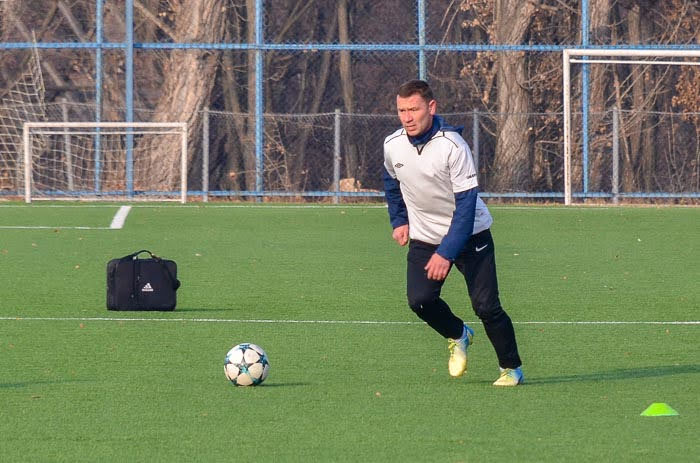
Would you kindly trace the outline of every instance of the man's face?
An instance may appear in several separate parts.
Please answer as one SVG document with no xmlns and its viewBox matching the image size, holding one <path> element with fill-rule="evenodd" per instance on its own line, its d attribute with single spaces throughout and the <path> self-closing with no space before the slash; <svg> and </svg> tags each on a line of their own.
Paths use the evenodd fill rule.
<svg viewBox="0 0 700 463">
<path fill-rule="evenodd" d="M 414 94 L 408 97 L 403 97 L 397 96 L 397 107 L 398 115 L 403 126 L 409 136 L 418 136 L 429 130 L 432 125 L 432 118 L 436 111 L 436 102 L 434 99 L 427 102 L 418 94 Z"/>
</svg>

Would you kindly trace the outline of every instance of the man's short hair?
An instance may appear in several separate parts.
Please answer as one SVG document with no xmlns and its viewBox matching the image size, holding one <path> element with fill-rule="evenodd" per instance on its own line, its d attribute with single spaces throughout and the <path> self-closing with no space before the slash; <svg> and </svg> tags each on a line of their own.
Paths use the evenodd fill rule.
<svg viewBox="0 0 700 463">
<path fill-rule="evenodd" d="M 401 85 L 398 90 L 398 96 L 402 98 L 406 98 L 411 96 L 415 94 L 419 94 L 427 103 L 434 99 L 433 93 L 428 83 L 422 80 L 415 79 L 406 82 Z"/>
</svg>

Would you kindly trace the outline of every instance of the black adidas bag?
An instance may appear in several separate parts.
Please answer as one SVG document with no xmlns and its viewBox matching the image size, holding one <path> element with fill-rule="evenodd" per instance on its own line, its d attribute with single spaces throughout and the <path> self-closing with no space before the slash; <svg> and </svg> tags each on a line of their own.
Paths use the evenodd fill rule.
<svg viewBox="0 0 700 463">
<path fill-rule="evenodd" d="M 174 261 L 160 258 L 145 249 L 123 257 L 110 260 L 107 265 L 107 309 L 112 310 L 154 310 L 167 311 L 174 310 L 176 305 L 176 292 L 180 285 L 177 275 L 177 267 Z M 150 258 L 141 259 L 137 256 L 142 253 L 148 253 Z"/>
</svg>

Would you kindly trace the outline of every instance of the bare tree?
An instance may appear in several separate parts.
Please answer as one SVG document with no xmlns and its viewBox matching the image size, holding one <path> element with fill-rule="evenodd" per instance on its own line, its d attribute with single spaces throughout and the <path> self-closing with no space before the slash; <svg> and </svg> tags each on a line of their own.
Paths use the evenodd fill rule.
<svg viewBox="0 0 700 463">
<path fill-rule="evenodd" d="M 214 83 L 218 62 L 218 52 L 191 50 L 174 50 L 164 59 L 160 94 L 155 105 L 154 120 L 162 122 L 175 120 L 187 122 L 191 133 L 199 133 L 198 129 L 201 125 L 200 111 L 207 102 Z M 221 13 L 225 0 L 214 0 L 193 3 L 182 0 L 170 0 L 170 6 L 173 16 L 173 30 L 178 33 L 177 41 L 190 42 L 212 43 L 221 41 L 224 36 L 224 17 Z M 137 170 L 141 174 L 134 180 L 137 187 L 153 189 L 171 189 L 179 177 L 179 150 L 175 146 L 164 144 L 157 139 L 148 137 L 142 141 L 149 144 L 149 162 L 152 168 Z"/>
<path fill-rule="evenodd" d="M 497 60 L 497 92 L 498 110 L 500 114 L 497 131 L 498 137 L 493 165 L 493 173 L 490 185 L 497 191 L 527 188 L 530 176 L 530 138 L 527 114 L 530 110 L 528 90 L 526 86 L 526 55 L 522 51 L 513 53 L 499 53 Z M 527 33 L 530 22 L 538 2 L 534 0 L 495 0 L 495 35 L 493 41 L 500 44 L 520 44 Z"/>
<path fill-rule="evenodd" d="M 441 105 L 443 113 L 476 109 L 495 115 L 480 117 L 482 183 L 491 191 L 558 189 L 562 183 L 561 129 L 561 70 L 559 53 L 477 52 L 430 51 L 427 71 L 438 95 L 451 95 Z M 327 179 L 312 178 L 317 161 L 326 161 L 332 126 L 320 118 L 274 117 L 275 113 L 313 114 L 341 107 L 346 112 L 386 113 L 394 110 L 390 96 L 399 80 L 415 77 L 415 54 L 303 50 L 281 48 L 263 52 L 265 121 L 265 186 L 297 190 L 310 185 L 325 187 Z M 633 65 L 590 66 L 589 189 L 604 190 L 610 177 L 610 108 L 623 109 L 620 130 L 624 190 L 671 188 L 681 191 L 695 188 L 700 181 L 699 118 L 676 113 L 698 111 L 698 72 L 695 68 Z M 211 135 L 213 189 L 253 189 L 256 181 L 255 132 L 255 49 L 221 51 L 197 49 L 170 51 L 136 48 L 134 108 L 136 120 L 187 120 L 190 124 L 192 147 L 198 142 L 201 108 L 208 107 L 230 113 L 215 112 Z M 560 0 L 432 0 L 426 3 L 428 41 L 507 44 L 571 44 L 580 41 L 580 3 Z M 264 26 L 266 43 L 359 42 L 408 43 L 415 39 L 415 18 L 408 14 L 392 16 L 389 28 L 384 18 L 397 11 L 408 11 L 402 1 L 278 0 L 265 3 Z M 134 0 L 136 42 L 215 42 L 254 43 L 255 0 L 219 0 L 192 2 L 181 0 Z M 592 44 L 679 44 L 700 42 L 698 0 L 589 0 Z M 34 31 L 39 41 L 93 41 L 95 36 L 95 0 L 1 1 L 0 33 L 6 41 L 27 41 Z M 41 51 L 48 104 L 58 97 L 72 95 L 75 102 L 90 102 L 94 96 L 95 63 L 93 50 L 48 50 Z M 368 130 L 384 131 L 356 120 L 344 125 L 344 175 L 371 179 L 380 142 Z M 101 120 L 124 120 L 125 59 L 123 50 L 104 48 Z M 170 188 L 179 149 L 150 145 L 150 187 Z M 104 2 L 104 41 L 118 43 L 125 41 L 124 2 Z M 0 92 L 13 81 L 13 69 L 20 69 L 22 51 L 5 50 L 0 71 Z M 92 109 L 85 104 L 74 115 L 90 119 Z M 583 162 L 574 162 L 574 179 L 582 180 Z M 581 80 L 573 77 L 574 95 L 581 96 Z M 361 131 L 365 137 L 345 135 Z M 200 156 L 195 148 L 189 156 Z"/>
<path fill-rule="evenodd" d="M 591 66 L 590 77 L 590 118 L 589 125 L 594 133 L 604 118 L 608 105 L 608 89 L 609 85 L 608 74 L 603 66 Z M 590 10 L 591 37 L 593 44 L 602 44 L 609 43 L 611 37 L 610 22 L 611 0 L 592 0 L 589 4 Z M 591 154 L 589 176 L 589 188 L 594 191 L 599 191 L 602 186 L 607 157 L 605 156 L 607 145 L 607 138 L 600 137 L 591 144 Z"/>
<path fill-rule="evenodd" d="M 339 68 L 343 100 L 345 112 L 352 114 L 354 111 L 354 90 L 350 51 L 340 51 L 340 64 Z M 338 31 L 340 43 L 349 43 L 348 4 L 347 0 L 338 0 L 337 5 Z M 357 156 L 357 149 L 354 144 L 349 143 L 345 145 L 345 170 L 347 178 L 355 178 L 357 174 L 358 161 Z"/>
<path fill-rule="evenodd" d="M 231 120 L 226 122 L 224 130 L 220 130 L 221 143 L 215 143 L 213 147 L 225 153 L 220 182 L 224 188 L 253 190 L 255 185 L 256 158 L 254 141 L 255 127 L 254 111 L 255 105 L 255 50 L 249 50 L 244 53 L 227 51 L 222 54 L 222 76 L 219 84 L 223 97 L 223 109 L 233 114 Z M 227 23 L 225 37 L 227 41 L 238 43 L 255 43 L 255 0 L 245 0 L 237 5 L 231 5 L 228 10 Z"/>
</svg>

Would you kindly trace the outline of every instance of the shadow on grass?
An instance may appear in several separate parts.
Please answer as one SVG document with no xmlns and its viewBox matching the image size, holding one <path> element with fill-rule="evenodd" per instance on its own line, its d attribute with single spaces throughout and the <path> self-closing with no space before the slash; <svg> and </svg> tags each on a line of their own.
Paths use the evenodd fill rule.
<svg viewBox="0 0 700 463">
<path fill-rule="evenodd" d="M 302 382 L 277 382 L 267 383 L 267 382 L 255 387 L 263 388 L 282 387 L 305 387 L 310 386 L 314 383 Z"/>
<path fill-rule="evenodd" d="M 560 375 L 548 377 L 528 377 L 526 372 L 526 385 L 549 384 L 592 381 L 614 381 L 679 375 L 690 374 L 700 374 L 700 365 L 665 365 L 667 366 L 646 367 L 622 369 L 578 374 L 574 375 Z"/>
<path fill-rule="evenodd" d="M 240 390 L 255 390 L 272 388 L 285 387 L 291 388 L 298 387 L 307 387 L 313 385 L 313 383 L 297 382 L 274 382 L 270 383 L 266 382 L 255 386 L 234 386 L 235 389 Z"/>
<path fill-rule="evenodd" d="M 89 380 L 44 380 L 42 381 L 29 381 L 10 383 L 0 383 L 0 389 L 12 389 L 23 388 L 32 386 L 55 385 L 72 383 L 85 382 L 93 382 Z"/>
<path fill-rule="evenodd" d="M 92 382 L 89 380 L 47 380 L 43 381 L 30 381 L 10 383 L 0 383 L 0 390 L 5 389 L 17 389 L 35 386 L 54 385 L 83 382 Z M 252 387 L 241 387 L 236 389 L 250 389 L 286 387 L 306 387 L 311 385 L 314 383 L 304 382 L 266 382 L 258 386 Z"/>
</svg>

